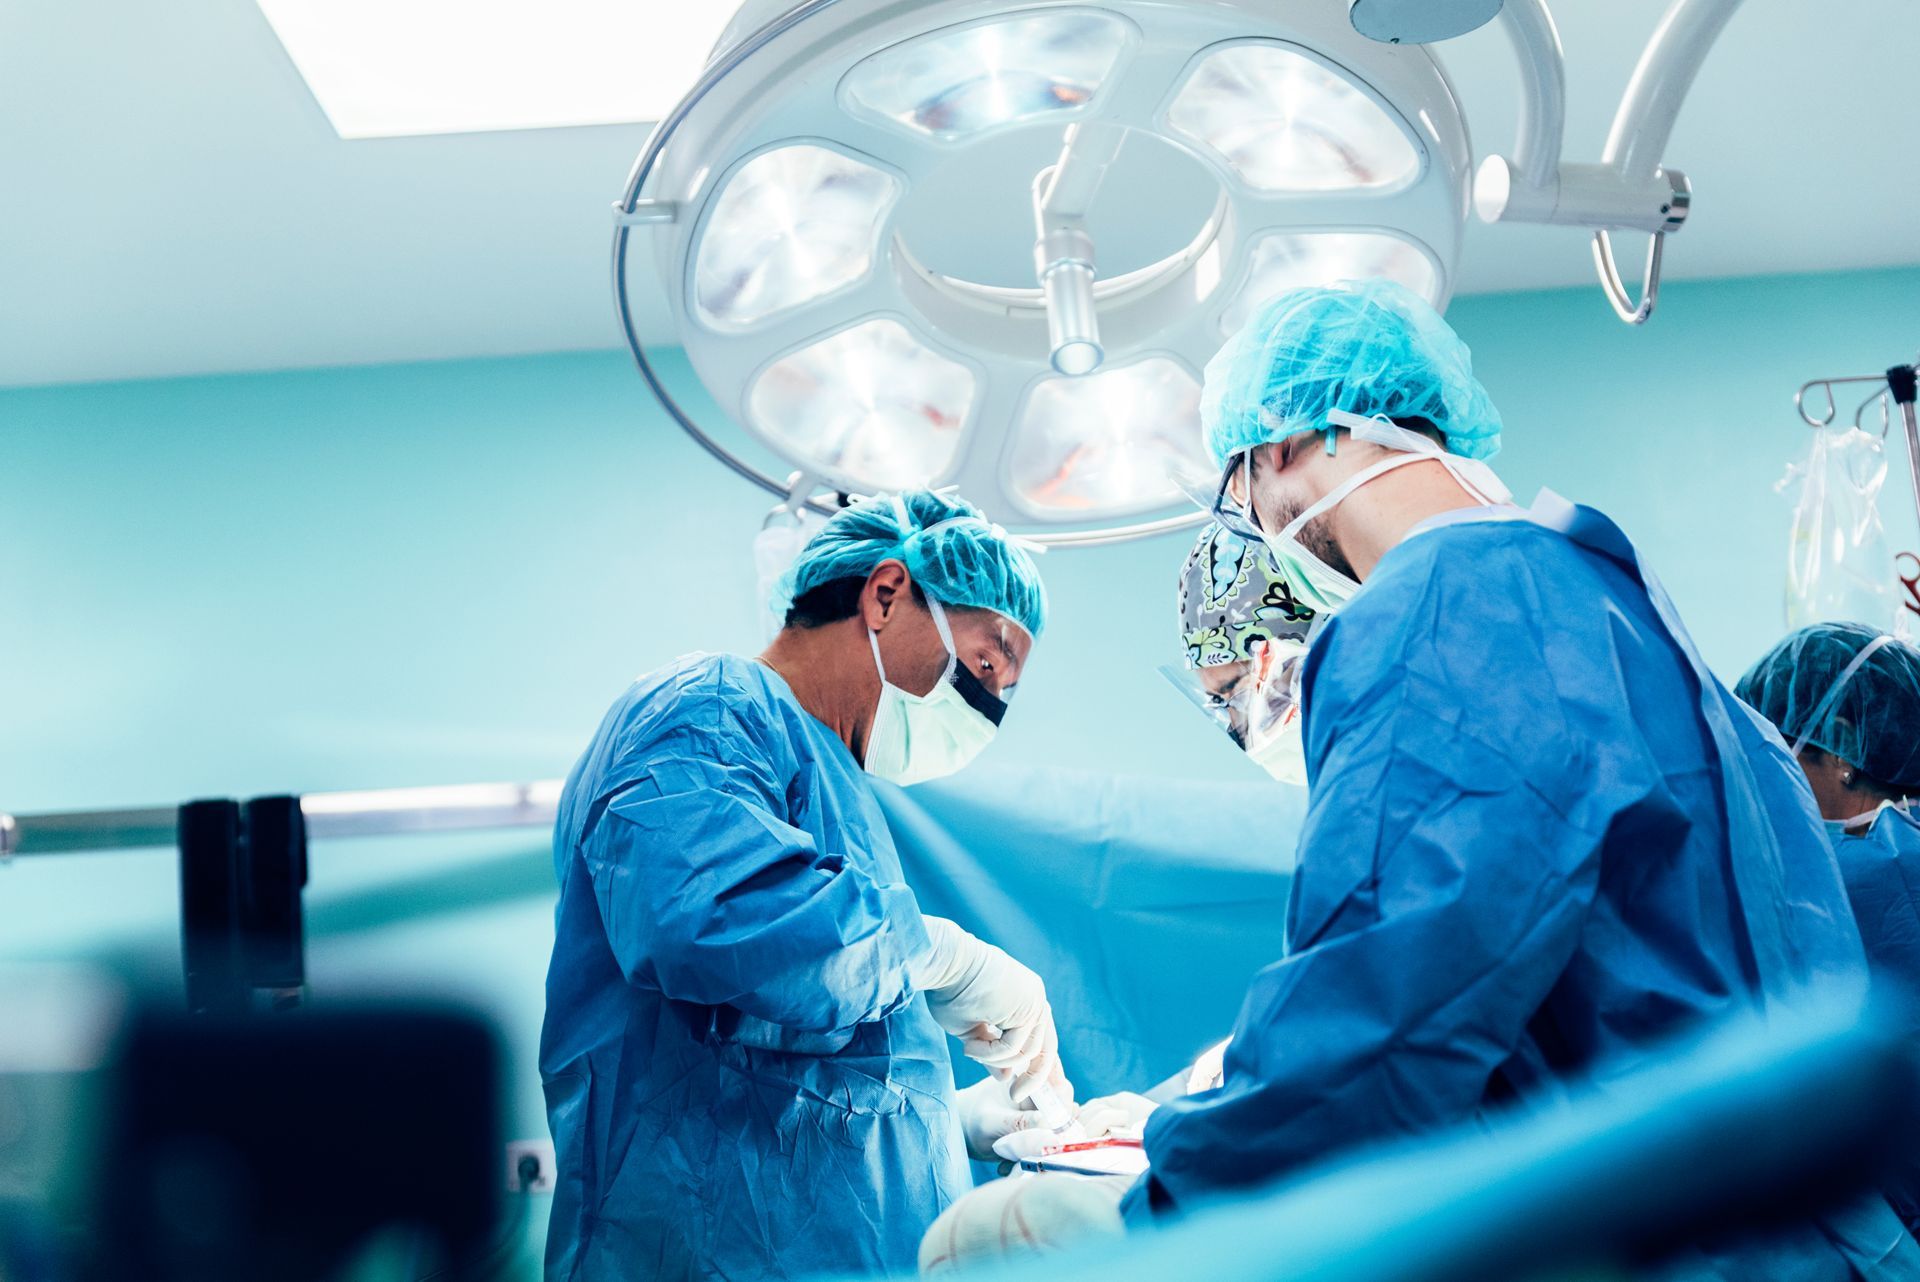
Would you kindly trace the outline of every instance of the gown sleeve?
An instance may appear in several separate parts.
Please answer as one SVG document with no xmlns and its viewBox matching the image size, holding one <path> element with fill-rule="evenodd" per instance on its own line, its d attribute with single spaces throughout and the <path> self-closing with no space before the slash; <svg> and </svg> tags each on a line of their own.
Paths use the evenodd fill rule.
<svg viewBox="0 0 1920 1282">
<path fill-rule="evenodd" d="M 851 819 L 836 832 L 839 848 L 825 848 L 810 832 L 789 822 L 788 789 L 796 755 L 808 750 L 748 695 L 723 689 L 684 692 L 623 756 L 635 764 L 596 807 L 600 812 L 583 835 L 581 850 L 613 952 L 629 982 L 654 988 L 670 999 L 712 1006 L 724 1005 L 798 1032 L 826 1033 L 885 1018 L 913 997 L 909 965 L 930 946 L 917 904 L 906 885 L 881 883 L 870 871 L 880 865 L 857 847 L 875 836 Z M 815 762 L 817 772 L 844 769 L 842 762 Z"/>
<path fill-rule="evenodd" d="M 1428 617 L 1417 593 L 1374 618 L 1341 616 L 1315 648 L 1307 698 L 1309 760 L 1316 766 L 1289 911 L 1287 956 L 1256 976 L 1238 1018 L 1220 1089 L 1166 1103 L 1145 1131 L 1151 1174 L 1130 1200 L 1129 1215 L 1188 1205 L 1214 1192 L 1261 1183 L 1352 1145 L 1411 1134 L 1470 1117 L 1571 959 L 1598 886 L 1604 816 L 1562 805 L 1573 748 L 1550 734 L 1554 699 L 1536 637 L 1525 627 L 1479 635 L 1473 649 L 1449 652 L 1445 626 L 1405 624 Z M 1548 721 L 1529 730 L 1516 716 Z"/>
</svg>

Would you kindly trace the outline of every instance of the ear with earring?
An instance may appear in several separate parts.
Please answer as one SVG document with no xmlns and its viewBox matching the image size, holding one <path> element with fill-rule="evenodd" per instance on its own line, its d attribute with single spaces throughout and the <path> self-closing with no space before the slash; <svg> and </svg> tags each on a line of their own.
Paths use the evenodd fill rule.
<svg viewBox="0 0 1920 1282">
<path fill-rule="evenodd" d="M 1843 771 L 1841 775 L 1841 781 L 1844 786 L 1849 788 L 1853 787 L 1857 776 L 1857 772 L 1850 768 Z"/>
</svg>

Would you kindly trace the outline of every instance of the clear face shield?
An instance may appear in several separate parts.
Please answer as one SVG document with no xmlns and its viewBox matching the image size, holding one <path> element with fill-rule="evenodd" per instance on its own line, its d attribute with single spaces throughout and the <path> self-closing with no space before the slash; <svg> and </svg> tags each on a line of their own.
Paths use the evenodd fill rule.
<svg viewBox="0 0 1920 1282">
<path fill-rule="evenodd" d="M 1301 676 L 1307 651 L 1305 642 L 1282 640 L 1259 644 L 1252 659 L 1223 662 L 1197 668 L 1169 664 L 1160 669 L 1176 689 L 1274 777 L 1289 783 L 1305 783 L 1304 753 L 1301 737 Z"/>
</svg>

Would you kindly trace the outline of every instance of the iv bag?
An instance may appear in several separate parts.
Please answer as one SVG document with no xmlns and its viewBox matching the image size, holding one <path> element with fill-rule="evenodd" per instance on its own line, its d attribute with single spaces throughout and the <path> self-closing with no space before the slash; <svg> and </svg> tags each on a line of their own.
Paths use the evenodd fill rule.
<svg viewBox="0 0 1920 1282">
<path fill-rule="evenodd" d="M 1884 528 L 1878 500 L 1888 474 L 1888 461 L 1880 437 L 1850 426 L 1817 429 L 1807 460 L 1791 467 L 1776 489 L 1795 498 L 1786 587 L 1786 621 L 1791 630 L 1822 621 L 1855 621 L 1905 634 L 1913 625 L 1902 620 L 1894 553 Z"/>
</svg>

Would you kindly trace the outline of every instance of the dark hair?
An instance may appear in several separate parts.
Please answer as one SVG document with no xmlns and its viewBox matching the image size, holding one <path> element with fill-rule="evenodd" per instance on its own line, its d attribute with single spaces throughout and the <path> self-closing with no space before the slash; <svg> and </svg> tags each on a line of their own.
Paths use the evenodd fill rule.
<svg viewBox="0 0 1920 1282">
<path fill-rule="evenodd" d="M 814 587 L 794 599 L 785 615 L 784 626 L 811 629 L 853 618 L 858 612 L 860 598 L 867 580 L 865 576 L 855 577 L 848 576 L 831 580 Z M 911 585 L 914 598 L 924 606 L 926 599 L 917 582 Z"/>
</svg>

